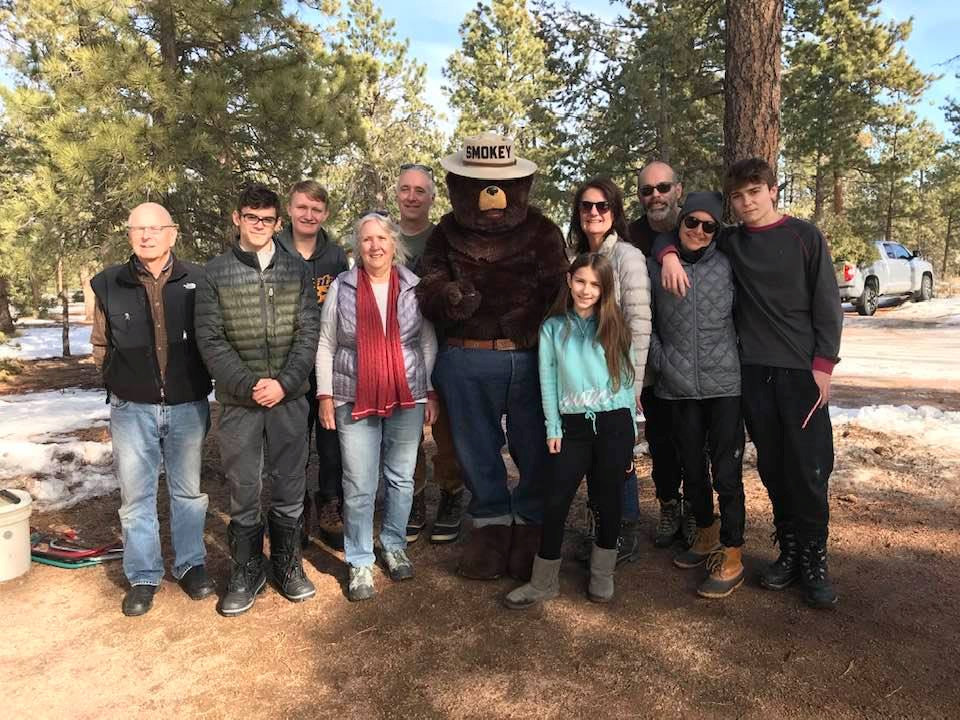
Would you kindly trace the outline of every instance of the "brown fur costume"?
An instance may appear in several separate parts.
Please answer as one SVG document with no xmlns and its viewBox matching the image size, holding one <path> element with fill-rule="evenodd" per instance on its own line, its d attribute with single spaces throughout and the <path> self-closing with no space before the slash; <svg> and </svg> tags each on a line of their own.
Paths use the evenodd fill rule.
<svg viewBox="0 0 960 720">
<path fill-rule="evenodd" d="M 482 180 L 448 173 L 446 181 L 454 211 L 442 218 L 427 243 L 421 266 L 422 279 L 416 290 L 422 312 L 445 336 L 483 340 L 510 339 L 521 348 L 536 347 L 541 322 L 564 281 L 564 275 L 569 265 L 559 228 L 528 202 L 533 176 L 508 180 Z"/>
</svg>

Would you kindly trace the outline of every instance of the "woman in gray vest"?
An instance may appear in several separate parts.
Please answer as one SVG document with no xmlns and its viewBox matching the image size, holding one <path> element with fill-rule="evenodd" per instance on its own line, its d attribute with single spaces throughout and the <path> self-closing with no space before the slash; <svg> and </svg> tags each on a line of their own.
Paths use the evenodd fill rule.
<svg viewBox="0 0 960 720">
<path fill-rule="evenodd" d="M 742 464 L 744 433 L 740 402 L 741 387 L 738 344 L 733 317 L 735 286 L 730 262 L 714 241 L 720 230 L 723 205 L 722 194 L 714 192 L 690 192 L 682 208 L 678 230 L 674 231 L 682 264 L 692 284 L 684 298 L 676 297 L 665 290 L 661 282 L 659 262 L 649 261 L 653 292 L 654 328 L 651 338 L 649 361 L 658 374 L 654 393 L 672 406 L 673 435 L 683 470 L 685 496 L 689 499 L 697 525 L 697 535 L 692 547 L 674 557 L 676 567 L 691 568 L 707 563 L 709 575 L 696 591 L 703 597 L 725 597 L 743 582 L 744 570 L 741 559 L 745 518 Z M 720 507 L 720 520 L 714 519 L 712 487 L 703 462 L 703 448 L 707 445 Z"/>
<path fill-rule="evenodd" d="M 577 253 L 596 252 L 608 259 L 613 267 L 615 296 L 631 334 L 631 358 L 633 363 L 635 392 L 637 407 L 641 406 L 640 397 L 644 383 L 651 325 L 649 278 L 644 254 L 630 243 L 623 203 L 623 192 L 610 178 L 600 176 L 592 178 L 581 185 L 575 193 L 570 223 L 570 236 Z M 621 526 L 618 544 L 617 564 L 634 559 L 638 551 L 639 504 L 636 471 L 631 467 L 624 480 Z M 593 544 L 592 532 L 588 534 L 585 550 Z"/>
<path fill-rule="evenodd" d="M 356 266 L 338 277 L 330 287 L 323 308 L 316 369 L 320 417 L 323 428 L 338 430 L 343 466 L 345 559 L 350 567 L 348 593 L 350 600 L 365 600 L 374 596 L 373 565 L 375 560 L 373 541 L 374 508 L 381 467 L 387 485 L 380 538 L 384 561 L 391 578 L 396 581 L 413 578 L 413 567 L 406 553 L 406 524 L 413 498 L 413 476 L 423 423 L 432 424 L 438 415 L 437 402 L 430 380 L 438 346 L 432 325 L 421 316 L 414 290 L 420 279 L 404 265 L 408 256 L 397 226 L 385 216 L 371 212 L 357 222 L 353 236 Z"/>
</svg>

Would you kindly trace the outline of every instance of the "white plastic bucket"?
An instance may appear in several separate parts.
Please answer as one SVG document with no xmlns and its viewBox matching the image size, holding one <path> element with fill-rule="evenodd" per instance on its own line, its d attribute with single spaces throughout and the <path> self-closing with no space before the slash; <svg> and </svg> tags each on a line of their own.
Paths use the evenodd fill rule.
<svg viewBox="0 0 960 720">
<path fill-rule="evenodd" d="M 14 503 L 7 497 L 0 495 L 0 582 L 16 578 L 24 574 L 29 570 L 31 562 L 30 553 L 30 538 L 29 519 L 32 509 L 32 499 L 29 493 L 23 490 L 13 489 L 6 491 L 20 497 L 20 503 Z"/>
</svg>

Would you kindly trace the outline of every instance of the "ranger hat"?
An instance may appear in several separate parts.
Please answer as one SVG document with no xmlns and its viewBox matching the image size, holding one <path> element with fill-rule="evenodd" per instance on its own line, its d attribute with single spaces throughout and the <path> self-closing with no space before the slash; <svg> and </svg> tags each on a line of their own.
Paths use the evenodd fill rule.
<svg viewBox="0 0 960 720">
<path fill-rule="evenodd" d="M 514 153 L 514 139 L 492 132 L 485 132 L 465 139 L 461 150 L 445 157 L 440 161 L 443 168 L 452 173 L 465 177 L 489 180 L 503 180 L 527 177 L 535 173 L 537 169 L 536 164 L 528 160 L 518 157 Z"/>
</svg>

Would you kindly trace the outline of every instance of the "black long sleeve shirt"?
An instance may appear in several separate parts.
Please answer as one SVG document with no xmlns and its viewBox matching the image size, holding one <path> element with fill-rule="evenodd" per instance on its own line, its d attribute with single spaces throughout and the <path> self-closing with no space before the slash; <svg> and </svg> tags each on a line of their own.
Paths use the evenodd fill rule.
<svg viewBox="0 0 960 720">
<path fill-rule="evenodd" d="M 718 238 L 718 246 L 730 259 L 738 287 L 737 300 L 734 311 L 741 348 L 741 362 L 746 365 L 760 365 L 799 369 L 815 369 L 830 372 L 839 359 L 843 316 L 833 264 L 824 237 L 812 223 L 784 215 L 777 222 L 761 227 L 736 226 L 723 230 Z M 676 251 L 669 235 L 660 235 L 654 243 L 653 255 L 661 261 L 665 254 Z"/>
</svg>

